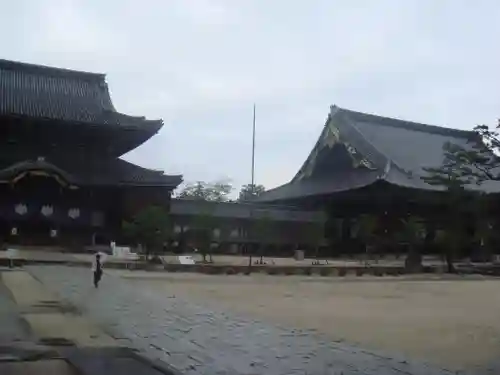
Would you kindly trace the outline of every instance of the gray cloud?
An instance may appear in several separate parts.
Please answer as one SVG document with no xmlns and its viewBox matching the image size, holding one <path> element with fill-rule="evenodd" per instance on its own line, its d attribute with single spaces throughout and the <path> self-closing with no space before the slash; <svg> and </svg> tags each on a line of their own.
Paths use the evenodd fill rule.
<svg viewBox="0 0 500 375">
<path fill-rule="evenodd" d="M 116 107 L 122 112 L 164 119 L 165 127 L 156 137 L 126 157 L 132 161 L 171 173 L 183 173 L 187 180 L 208 180 L 230 176 L 236 185 L 248 182 L 250 174 L 252 103 L 257 102 L 257 181 L 271 187 L 288 181 L 300 166 L 319 134 L 331 103 L 353 109 L 453 127 L 468 128 L 478 123 L 494 123 L 500 111 L 496 93 L 500 59 L 496 36 L 500 34 L 500 4 L 494 0 L 483 0 L 472 6 L 468 0 L 394 0 L 310 1 L 218 0 L 127 1 L 69 0 L 12 1 L 1 0 L 0 37 L 2 57 L 58 66 L 106 73 Z"/>
</svg>

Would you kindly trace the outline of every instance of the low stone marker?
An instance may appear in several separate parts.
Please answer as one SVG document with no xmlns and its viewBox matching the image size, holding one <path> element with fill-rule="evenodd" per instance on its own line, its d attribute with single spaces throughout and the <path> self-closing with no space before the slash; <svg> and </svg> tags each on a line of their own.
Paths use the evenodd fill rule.
<svg viewBox="0 0 500 375">
<path fill-rule="evenodd" d="M 10 248 L 6 250 L 6 256 L 9 261 L 9 268 L 13 268 L 14 266 L 14 260 L 18 259 L 19 257 L 19 250 L 17 249 Z"/>
<path fill-rule="evenodd" d="M 126 268 L 128 269 L 130 265 L 131 262 L 135 262 L 139 259 L 139 255 L 136 253 L 131 252 L 131 251 L 130 247 L 126 246 L 116 246 L 115 242 L 111 242 L 112 255 L 115 257 L 126 261 Z"/>
</svg>

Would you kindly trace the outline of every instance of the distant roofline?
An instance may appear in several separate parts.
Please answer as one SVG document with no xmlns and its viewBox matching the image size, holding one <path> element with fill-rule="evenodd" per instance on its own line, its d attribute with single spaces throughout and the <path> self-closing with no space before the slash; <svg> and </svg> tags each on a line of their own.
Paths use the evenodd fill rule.
<svg viewBox="0 0 500 375">
<path fill-rule="evenodd" d="M 0 59 L 0 69 L 5 70 L 23 71 L 32 73 L 37 74 L 41 74 L 49 76 L 76 77 L 80 78 L 84 78 L 94 80 L 104 80 L 106 75 L 102 73 L 98 73 L 82 71 L 75 70 L 44 65 L 8 60 L 4 59 Z"/>
<path fill-rule="evenodd" d="M 351 119 L 364 122 L 372 122 L 383 125 L 428 133 L 459 137 L 462 138 L 469 138 L 475 134 L 473 130 L 465 130 L 421 123 L 393 117 L 387 117 L 369 113 L 365 113 L 342 108 L 333 104 L 331 107 L 331 112 L 338 111 L 345 114 Z"/>
</svg>

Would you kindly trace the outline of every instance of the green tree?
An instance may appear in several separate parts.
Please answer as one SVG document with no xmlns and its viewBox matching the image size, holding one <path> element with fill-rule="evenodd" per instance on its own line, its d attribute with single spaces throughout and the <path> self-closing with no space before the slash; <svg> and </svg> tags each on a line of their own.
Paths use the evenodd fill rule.
<svg viewBox="0 0 500 375">
<path fill-rule="evenodd" d="M 478 193 L 475 197 L 475 201 L 473 207 L 475 219 L 474 241 L 474 245 L 478 249 L 471 255 L 471 259 L 483 261 L 490 261 L 493 254 L 496 233 L 494 217 L 490 214 L 490 207 L 495 205 L 495 197 L 486 194 Z"/>
<path fill-rule="evenodd" d="M 203 258 L 203 262 L 207 262 L 207 254 L 209 257 L 211 263 L 212 261 L 212 245 L 214 242 L 214 231 L 216 224 L 215 218 L 211 209 L 205 206 L 194 218 L 192 222 L 192 226 L 189 231 L 189 235 L 196 248 L 199 250 Z"/>
<path fill-rule="evenodd" d="M 188 184 L 183 188 L 177 196 L 179 198 L 210 201 L 220 202 L 229 201 L 229 195 L 232 191 L 232 185 L 228 182 L 223 180 L 210 183 L 199 181 L 195 182 L 197 183 Z"/>
<path fill-rule="evenodd" d="M 124 221 L 122 224 L 122 229 L 125 236 L 135 243 L 142 245 L 146 256 L 149 259 L 150 254 L 156 254 L 162 247 L 164 243 L 169 241 L 171 236 L 171 224 L 168 211 L 162 207 L 152 205 L 142 210 L 129 221 Z"/>
<path fill-rule="evenodd" d="M 469 177 L 465 175 L 460 163 L 457 164 L 456 154 L 449 152 L 451 145 L 449 144 L 444 145 L 445 155 L 443 163 L 440 167 L 430 168 L 423 168 L 428 175 L 421 177 L 425 182 L 431 185 L 442 187 L 446 191 L 436 193 L 441 195 L 441 204 L 443 205 L 441 221 L 442 232 L 441 241 L 445 249 L 445 255 L 448 272 L 452 273 L 456 272 L 453 264 L 454 258 L 458 253 L 463 242 L 464 220 L 464 209 L 469 204 L 471 194 L 466 191 L 465 186 L 470 182 Z"/>
<path fill-rule="evenodd" d="M 401 232 L 399 234 L 400 239 L 408 245 L 408 253 L 405 262 L 405 270 L 408 272 L 420 272 L 422 268 L 422 257 L 420 247 L 422 244 L 425 237 L 425 228 L 421 220 L 413 216 L 410 216 L 402 220 L 403 224 Z"/>
<path fill-rule="evenodd" d="M 252 216 L 252 241 L 257 249 L 260 256 L 260 264 L 263 264 L 263 259 L 265 252 L 266 248 L 272 243 L 274 236 L 275 224 L 274 220 L 270 217 L 269 213 L 256 211 Z M 250 254 L 249 262 L 251 263 L 251 259 L 252 255 Z"/>
<path fill-rule="evenodd" d="M 263 185 L 249 184 L 245 184 L 247 185 L 243 185 L 239 193 L 239 197 L 238 200 L 243 202 L 244 201 L 249 201 L 259 196 L 263 193 L 264 193 L 266 189 Z"/>
<path fill-rule="evenodd" d="M 305 241 L 308 245 L 313 247 L 315 255 L 316 262 L 313 262 L 313 264 L 319 264 L 319 250 L 325 239 L 325 222 L 321 220 L 315 220 L 304 224 L 305 228 Z"/>
<path fill-rule="evenodd" d="M 372 248 L 376 245 L 377 236 L 376 232 L 378 227 L 378 222 L 376 217 L 372 215 L 365 214 L 360 216 L 356 222 L 357 236 L 363 243 L 365 248 L 366 262 L 367 264 L 372 252 Z"/>
<path fill-rule="evenodd" d="M 467 144 L 463 145 L 448 143 L 444 145 L 445 161 L 442 166 L 435 171 L 434 175 L 439 174 L 446 179 L 438 184 L 450 190 L 450 175 L 455 192 L 451 199 L 456 201 L 451 203 L 452 209 L 450 215 L 456 213 L 457 207 L 452 205 L 456 202 L 460 189 L 474 184 L 479 185 L 486 181 L 500 181 L 500 136 L 499 132 L 500 120 L 494 129 L 486 125 L 475 126 Z M 488 250 L 488 243 L 494 242 L 492 216 L 490 211 L 484 207 L 486 202 L 492 203 L 496 198 L 488 197 L 479 193 L 468 201 L 473 203 L 469 211 L 474 211 L 475 221 L 475 239 L 481 243 L 481 253 Z M 456 237 L 449 234 L 450 239 Z M 469 198 L 472 193 L 468 192 Z"/>
<path fill-rule="evenodd" d="M 445 155 L 445 163 L 447 167 L 453 170 L 454 177 L 459 179 L 463 184 L 469 184 L 471 183 L 480 184 L 485 181 L 500 181 L 500 143 L 500 137 L 498 130 L 500 126 L 500 122 L 495 129 L 491 129 L 486 125 L 480 125 L 475 127 L 466 145 L 460 145 L 449 142 L 445 144 L 443 148 Z"/>
</svg>

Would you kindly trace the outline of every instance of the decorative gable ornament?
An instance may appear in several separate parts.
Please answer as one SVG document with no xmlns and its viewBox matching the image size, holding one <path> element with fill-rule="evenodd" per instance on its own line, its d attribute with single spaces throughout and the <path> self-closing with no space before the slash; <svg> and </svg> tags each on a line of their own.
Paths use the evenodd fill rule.
<svg viewBox="0 0 500 375">
<path fill-rule="evenodd" d="M 18 233 L 18 231 L 16 227 L 12 227 L 14 228 L 11 228 L 11 235 L 16 236 Z"/>
<path fill-rule="evenodd" d="M 50 237 L 53 238 L 57 237 L 57 230 L 55 229 L 51 229 L 50 232 Z"/>
<path fill-rule="evenodd" d="M 28 212 L 28 208 L 27 208 L 26 204 L 20 203 L 15 206 L 15 212 L 19 215 L 24 215 Z"/>
<path fill-rule="evenodd" d="M 68 210 L 68 215 L 71 219 L 75 219 L 79 217 L 80 217 L 80 209 L 78 208 L 72 208 Z"/>
<path fill-rule="evenodd" d="M 54 211 L 52 206 L 48 205 L 43 205 L 41 209 L 41 214 L 46 217 L 48 217 L 52 215 Z"/>
</svg>

